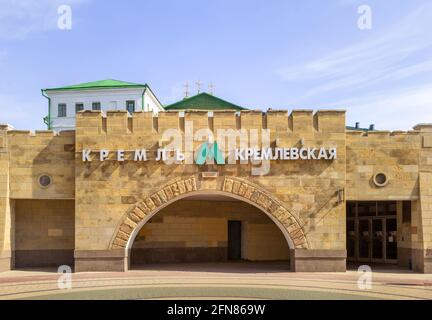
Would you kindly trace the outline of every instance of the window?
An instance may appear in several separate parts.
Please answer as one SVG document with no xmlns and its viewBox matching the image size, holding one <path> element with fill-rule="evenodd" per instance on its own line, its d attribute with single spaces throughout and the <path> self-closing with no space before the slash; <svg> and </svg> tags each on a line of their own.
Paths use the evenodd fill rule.
<svg viewBox="0 0 432 320">
<path fill-rule="evenodd" d="M 77 113 L 84 110 L 84 104 L 82 103 L 76 103 L 75 105 L 76 111 Z"/>
<path fill-rule="evenodd" d="M 347 202 L 347 217 L 352 218 L 356 217 L 356 204 L 357 206 L 357 217 L 376 217 L 393 216 L 397 215 L 397 201 L 361 201 L 359 202 Z"/>
<path fill-rule="evenodd" d="M 39 176 L 38 180 L 39 186 L 43 188 L 47 188 L 51 185 L 52 181 L 52 178 L 48 175 L 44 174 L 44 175 Z"/>
<path fill-rule="evenodd" d="M 135 101 L 126 101 L 126 108 L 129 113 L 131 113 L 135 112 Z"/>
<path fill-rule="evenodd" d="M 58 104 L 58 117 L 65 117 L 67 116 L 66 109 L 66 104 Z"/>
<path fill-rule="evenodd" d="M 376 202 L 359 202 L 358 205 L 358 216 L 361 217 L 367 217 L 376 216 L 377 204 Z"/>
<path fill-rule="evenodd" d="M 397 214 L 397 203 L 393 201 L 388 202 L 384 201 L 385 202 L 378 202 L 378 208 L 377 206 L 378 215 L 381 216 L 396 216 Z"/>
<path fill-rule="evenodd" d="M 389 182 L 387 175 L 384 173 L 378 173 L 373 176 L 373 181 L 376 186 L 381 188 L 387 186 L 387 185 Z"/>
<path fill-rule="evenodd" d="M 101 110 L 101 103 L 99 102 L 93 102 L 92 105 L 92 110 L 97 111 L 97 110 Z"/>
</svg>

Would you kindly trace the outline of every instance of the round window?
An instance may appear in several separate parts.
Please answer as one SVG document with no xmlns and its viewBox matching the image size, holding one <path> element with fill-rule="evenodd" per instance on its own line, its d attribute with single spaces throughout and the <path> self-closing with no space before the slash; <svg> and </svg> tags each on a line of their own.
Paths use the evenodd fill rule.
<svg viewBox="0 0 432 320">
<path fill-rule="evenodd" d="M 375 185 L 379 187 L 383 187 L 387 185 L 388 183 L 388 179 L 386 175 L 387 174 L 381 173 L 377 173 L 376 175 L 375 173 L 373 180 Z"/>
<path fill-rule="evenodd" d="M 48 175 L 41 175 L 38 180 L 39 184 L 42 188 L 46 188 L 50 186 L 52 182 L 52 180 L 50 176 Z"/>
</svg>

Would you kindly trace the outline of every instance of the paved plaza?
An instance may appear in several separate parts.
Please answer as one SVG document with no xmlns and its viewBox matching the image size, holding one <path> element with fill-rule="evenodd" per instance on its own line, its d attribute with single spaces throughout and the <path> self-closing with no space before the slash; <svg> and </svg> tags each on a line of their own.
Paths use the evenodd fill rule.
<svg viewBox="0 0 432 320">
<path fill-rule="evenodd" d="M 193 264 L 149 265 L 140 269 L 122 273 L 80 273 L 72 274 L 72 289 L 59 289 L 58 284 L 59 275 L 53 270 L 23 270 L 0 273 L 0 299 L 10 300 L 19 299 L 57 300 L 92 299 L 127 300 L 154 299 L 277 299 L 310 300 L 328 299 L 332 300 L 388 299 L 394 300 L 407 299 L 432 299 L 432 276 L 414 273 L 396 268 L 378 267 L 373 269 L 372 289 L 360 290 L 358 284 L 359 274 L 353 266 L 347 273 L 291 273 L 285 263 L 234 263 L 204 264 Z"/>
</svg>

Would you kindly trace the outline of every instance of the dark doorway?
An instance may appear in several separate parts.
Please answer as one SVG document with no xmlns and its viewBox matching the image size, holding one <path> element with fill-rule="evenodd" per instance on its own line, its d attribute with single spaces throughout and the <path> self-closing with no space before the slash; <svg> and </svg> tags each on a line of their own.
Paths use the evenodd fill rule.
<svg viewBox="0 0 432 320">
<path fill-rule="evenodd" d="M 231 260 L 241 260 L 241 221 L 228 221 L 228 259 Z"/>
</svg>

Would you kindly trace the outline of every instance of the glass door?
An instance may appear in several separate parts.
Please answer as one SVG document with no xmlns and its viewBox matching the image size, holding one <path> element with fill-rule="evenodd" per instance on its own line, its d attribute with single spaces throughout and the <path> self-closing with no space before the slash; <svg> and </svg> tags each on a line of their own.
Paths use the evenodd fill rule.
<svg viewBox="0 0 432 320">
<path fill-rule="evenodd" d="M 372 226 L 372 261 L 375 262 L 384 262 L 384 219 L 382 218 L 371 218 Z"/>
<path fill-rule="evenodd" d="M 367 218 L 365 219 L 359 219 L 358 228 L 359 251 L 358 255 L 359 261 L 370 261 L 371 257 L 370 253 L 371 249 L 370 245 L 371 235 L 371 220 Z"/>
<path fill-rule="evenodd" d="M 351 219 L 347 221 L 347 259 L 350 261 L 355 261 L 356 259 L 356 241 L 357 237 L 356 230 L 356 221 Z"/>
<path fill-rule="evenodd" d="M 397 263 L 398 259 L 397 238 L 397 202 L 393 201 L 363 201 L 359 202 L 351 202 L 347 203 L 346 243 L 347 251 L 347 259 L 350 261 L 356 261 L 364 263 L 376 262 L 377 263 Z"/>
</svg>

